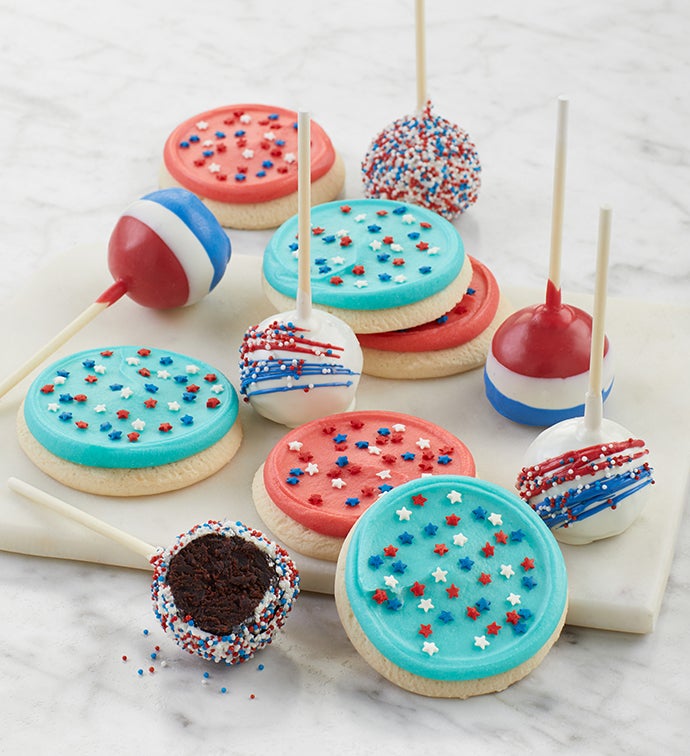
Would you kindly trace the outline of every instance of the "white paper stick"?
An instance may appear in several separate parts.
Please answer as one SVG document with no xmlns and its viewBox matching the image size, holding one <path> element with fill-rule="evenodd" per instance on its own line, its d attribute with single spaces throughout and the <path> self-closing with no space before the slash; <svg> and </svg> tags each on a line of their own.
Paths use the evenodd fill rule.
<svg viewBox="0 0 690 756">
<path fill-rule="evenodd" d="M 307 323 L 311 317 L 312 306 L 310 272 L 311 258 L 310 244 L 311 236 L 311 222 L 310 218 L 311 204 L 311 170 L 310 147 L 310 116 L 309 112 L 299 111 L 298 116 L 298 273 L 297 306 L 297 317 L 301 324 Z"/>
<path fill-rule="evenodd" d="M 421 113 L 424 109 L 427 99 L 426 66 L 425 17 L 425 7 L 424 0 L 416 0 L 415 5 L 415 28 L 416 50 L 416 76 L 417 98 L 417 110 Z"/>
<path fill-rule="evenodd" d="M 564 208 L 567 139 L 568 97 L 560 96 L 558 100 L 557 123 L 553 193 L 549 273 L 549 280 L 556 291 L 561 289 L 561 264 Z"/>
<path fill-rule="evenodd" d="M 605 314 L 607 294 L 607 283 L 610 249 L 612 209 L 607 206 L 601 206 L 599 214 L 598 243 L 592 329 L 588 391 L 585 398 L 584 425 L 589 430 L 595 430 L 600 427 L 603 415 L 602 383 L 603 369 L 603 357 L 605 338 Z"/>
<path fill-rule="evenodd" d="M 156 547 L 101 520 L 25 482 L 14 477 L 9 477 L 8 482 L 9 488 L 36 503 L 40 504 L 65 517 L 79 523 L 92 530 L 106 537 L 133 552 L 143 556 L 148 560 L 157 553 Z"/>
</svg>

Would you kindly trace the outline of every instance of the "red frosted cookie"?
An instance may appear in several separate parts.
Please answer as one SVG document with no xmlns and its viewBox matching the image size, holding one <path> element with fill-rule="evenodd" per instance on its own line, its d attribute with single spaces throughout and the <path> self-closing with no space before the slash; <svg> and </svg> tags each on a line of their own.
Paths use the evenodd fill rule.
<svg viewBox="0 0 690 756">
<path fill-rule="evenodd" d="M 383 495 L 402 483 L 425 476 L 449 473 L 470 476 L 475 476 L 474 458 L 466 446 L 450 432 L 428 421 L 405 414 L 381 410 L 338 413 L 306 424 L 294 429 L 279 441 L 255 475 L 253 486 L 254 501 L 259 515 L 276 536 L 292 549 L 305 555 L 336 562 L 344 539 L 362 512 Z"/>
<path fill-rule="evenodd" d="M 166 141 L 159 181 L 161 187 L 181 186 L 200 197 L 223 226 L 252 229 L 276 227 L 297 212 L 297 112 L 256 103 L 224 106 L 193 116 L 176 127 Z M 336 199 L 344 183 L 344 166 L 323 128 L 311 121 L 311 200 L 314 205 Z"/>
<path fill-rule="evenodd" d="M 413 328 L 378 333 L 358 334 L 364 357 L 363 373 L 385 378 L 406 379 L 439 377 L 460 373 L 482 366 L 485 362 L 494 332 L 509 313 L 509 308 L 491 271 L 475 258 L 469 257 L 472 268 L 472 277 L 464 297 L 448 312 L 435 320 Z"/>
</svg>

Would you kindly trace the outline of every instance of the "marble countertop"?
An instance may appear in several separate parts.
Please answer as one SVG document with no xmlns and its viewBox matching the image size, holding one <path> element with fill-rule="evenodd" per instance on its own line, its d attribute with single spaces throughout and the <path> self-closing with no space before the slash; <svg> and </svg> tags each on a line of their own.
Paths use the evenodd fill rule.
<svg viewBox="0 0 690 756">
<path fill-rule="evenodd" d="M 690 562 L 687 510 L 655 632 L 633 635 L 568 627 L 540 667 L 503 693 L 463 701 L 440 701 L 411 695 L 382 680 L 357 656 L 340 625 L 331 597 L 304 593 L 276 642 L 244 667 L 222 670 L 179 652 L 154 622 L 145 572 L 0 553 L 0 603 L 6 640 L 0 663 L 0 754 L 165 753 L 175 748 L 212 754 L 249 753 L 266 747 L 284 754 L 308 752 L 325 743 L 344 755 L 399 750 L 403 742 L 418 754 L 463 749 L 491 753 L 686 753 L 690 680 L 687 597 Z M 110 3 L 0 0 L 0 183 L 2 187 L 0 296 L 8 298 L 41 269 L 43 261 L 79 243 L 105 243 L 120 212 L 135 198 L 155 188 L 162 144 L 176 123 L 195 113 L 233 102 L 260 102 L 309 110 L 329 134 L 347 165 L 346 197 L 362 197 L 358 168 L 371 136 L 393 119 L 415 109 L 413 0 L 339 3 L 263 1 Z M 500 282 L 542 287 L 548 267 L 556 97 L 570 96 L 570 127 L 564 232 L 563 290 L 589 292 L 593 287 L 598 207 L 605 202 L 614 208 L 610 294 L 649 304 L 660 301 L 689 304 L 690 258 L 687 254 L 690 105 L 688 101 L 690 13 L 683 1 L 635 0 L 475 4 L 430 0 L 427 4 L 428 90 L 439 114 L 459 123 L 473 136 L 483 163 L 483 185 L 477 205 L 455 222 L 469 252 L 489 265 Z M 236 253 L 260 255 L 271 232 L 229 232 Z"/>
</svg>

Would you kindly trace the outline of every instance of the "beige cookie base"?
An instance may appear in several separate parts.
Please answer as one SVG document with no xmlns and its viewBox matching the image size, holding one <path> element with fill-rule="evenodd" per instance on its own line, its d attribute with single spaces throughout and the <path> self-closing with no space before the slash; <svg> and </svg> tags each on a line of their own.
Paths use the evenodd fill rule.
<svg viewBox="0 0 690 756">
<path fill-rule="evenodd" d="M 362 372 L 372 376 L 393 379 L 418 379 L 443 377 L 461 373 L 480 367 L 485 364 L 493 336 L 498 327 L 513 310 L 505 298 L 501 295 L 495 316 L 487 328 L 472 340 L 458 346 L 444 349 L 421 352 L 397 352 L 362 347 L 364 361 Z"/>
<path fill-rule="evenodd" d="M 260 517 L 271 532 L 290 549 L 303 555 L 336 563 L 344 539 L 321 534 L 307 528 L 297 522 L 282 511 L 273 501 L 268 494 L 263 481 L 264 464 L 257 471 L 253 480 L 252 491 L 255 507 Z"/>
<path fill-rule="evenodd" d="M 356 334 L 376 333 L 414 327 L 431 321 L 441 316 L 453 308 L 465 294 L 472 276 L 472 265 L 466 254 L 464 263 L 457 277 L 441 291 L 416 303 L 395 307 L 376 310 L 358 310 L 338 308 L 314 302 L 314 308 L 328 312 L 338 317 L 350 326 Z M 264 292 L 271 303 L 281 312 L 295 308 L 296 300 L 286 296 L 271 286 L 262 273 L 262 283 Z"/>
<path fill-rule="evenodd" d="M 464 699 L 475 696 L 501 691 L 523 678 L 539 665 L 560 635 L 567 612 L 567 602 L 556 628 L 544 645 L 531 657 L 521 664 L 503 673 L 479 679 L 448 681 L 422 677 L 409 672 L 393 663 L 380 653 L 370 641 L 359 624 L 350 606 L 345 587 L 345 565 L 351 534 L 346 538 L 337 563 L 335 578 L 335 597 L 336 607 L 342 624 L 352 644 L 365 661 L 376 671 L 395 685 L 416 694 L 437 698 L 451 698 Z"/>
<path fill-rule="evenodd" d="M 275 228 L 298 212 L 298 192 L 286 196 L 260 203 L 225 203 L 200 196 L 198 196 L 214 215 L 221 225 L 229 228 L 253 230 Z M 343 189 L 345 178 L 345 166 L 340 156 L 336 153 L 334 164 L 329 171 L 311 184 L 311 204 L 316 205 L 335 200 Z M 177 187 L 187 188 L 174 179 L 162 163 L 159 174 L 159 187 L 163 189 Z"/>
<path fill-rule="evenodd" d="M 19 445 L 32 462 L 42 471 L 59 482 L 71 488 L 89 493 L 112 496 L 135 496 L 157 494 L 185 488 L 209 477 L 226 465 L 235 455 L 242 441 L 242 427 L 238 418 L 228 432 L 212 446 L 185 459 L 167 464 L 145 468 L 116 468 L 89 467 L 61 459 L 47 450 L 34 438 L 25 422 L 22 403 L 17 416 L 17 430 Z"/>
</svg>

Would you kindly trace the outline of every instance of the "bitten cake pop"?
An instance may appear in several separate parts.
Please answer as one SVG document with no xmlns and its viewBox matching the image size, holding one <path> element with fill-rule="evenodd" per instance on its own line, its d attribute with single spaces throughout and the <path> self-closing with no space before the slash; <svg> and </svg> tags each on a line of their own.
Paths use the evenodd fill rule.
<svg viewBox="0 0 690 756">
<path fill-rule="evenodd" d="M 481 183 L 481 167 L 476 148 L 467 133 L 459 126 L 433 112 L 432 104 L 426 95 L 425 66 L 425 32 L 423 0 L 416 0 L 417 113 L 396 119 L 372 140 L 361 165 L 365 196 L 372 198 L 384 198 L 424 206 L 450 220 L 465 211 L 476 202 Z"/>
<path fill-rule="evenodd" d="M 584 407 L 582 399 L 587 389 L 592 323 L 592 317 L 581 309 L 562 302 L 560 278 L 568 100 L 562 97 L 558 101 L 558 119 L 549 276 L 547 286 L 545 303 L 522 308 L 508 317 L 498 328 L 493 337 L 484 372 L 486 396 L 494 408 L 506 418 L 525 425 L 546 426 L 582 414 Z M 603 394 L 605 399 L 611 390 L 613 381 L 613 367 L 609 345 L 606 338 L 603 345 L 604 355 Z"/>
<path fill-rule="evenodd" d="M 591 346 L 590 385 L 586 394 L 583 416 L 562 421 L 542 432 L 526 451 L 523 469 L 518 476 L 516 486 L 520 495 L 552 530 L 558 540 L 570 544 L 583 544 L 622 533 L 638 518 L 647 502 L 646 489 L 653 481 L 645 443 L 619 424 L 603 417 L 603 402 L 601 391 L 605 298 L 611 216 L 610 208 L 602 208 L 600 215 L 599 246 L 593 332 Z"/>
<path fill-rule="evenodd" d="M 165 144 L 159 182 L 160 187 L 182 186 L 196 194 L 224 226 L 243 229 L 258 229 L 276 227 L 296 212 L 298 203 L 297 152 L 297 112 L 260 104 L 235 104 L 217 108 L 189 118 L 174 129 Z M 338 196 L 344 184 L 345 172 L 344 164 L 323 128 L 312 122 L 311 139 L 310 180 L 314 205 L 330 201 Z"/>
<path fill-rule="evenodd" d="M 238 522 L 205 522 L 180 535 L 168 549 L 155 547 L 96 518 L 51 495 L 15 478 L 9 478 L 8 486 L 23 496 L 83 525 L 149 560 L 153 567 L 151 593 L 155 614 L 164 630 L 185 650 L 208 660 L 233 665 L 246 661 L 271 642 L 277 630 L 282 627 L 299 592 L 299 575 L 287 552 L 258 531 Z"/>
<path fill-rule="evenodd" d="M 209 210 L 191 193 L 182 189 L 168 189 L 151 193 L 132 203 L 120 216 L 110 238 L 108 249 L 108 266 L 115 280 L 93 303 L 18 369 L 0 384 L 0 398 L 98 315 L 126 294 L 137 303 L 147 307 L 165 309 L 194 304 L 215 288 L 225 273 L 231 254 L 230 239 Z"/>
<path fill-rule="evenodd" d="M 353 406 L 362 366 L 362 352 L 354 332 L 347 324 L 335 316 L 312 308 L 310 274 L 310 242 L 309 113 L 299 112 L 299 177 L 298 284 L 296 309 L 273 315 L 246 331 L 240 349 L 240 392 L 257 412 L 268 419 L 290 426 L 296 426 L 325 415 L 348 410 Z"/>
</svg>

